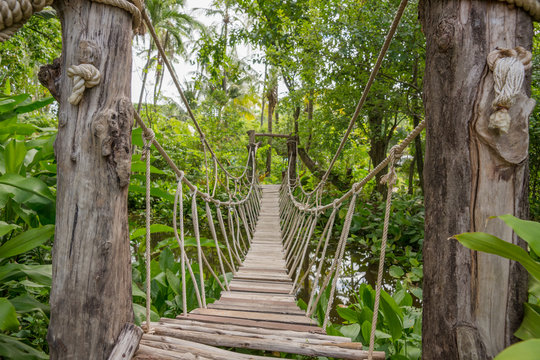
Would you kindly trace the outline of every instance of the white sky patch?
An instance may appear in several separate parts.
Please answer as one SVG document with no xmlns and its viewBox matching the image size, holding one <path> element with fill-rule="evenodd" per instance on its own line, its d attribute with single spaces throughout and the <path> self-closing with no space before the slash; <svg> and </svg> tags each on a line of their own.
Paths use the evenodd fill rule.
<svg viewBox="0 0 540 360">
<path fill-rule="evenodd" d="M 149 45 L 149 33 L 143 37 L 139 37 L 133 43 L 132 95 L 132 103 L 138 103 L 143 80 L 143 74 L 142 72 L 147 60 L 147 49 Z M 202 10 L 194 11 L 194 9 L 202 9 L 211 8 L 212 0 L 187 0 L 184 10 L 189 13 L 206 26 L 214 25 L 219 27 L 222 20 L 219 16 L 207 16 Z M 176 63 L 172 64 L 182 86 L 187 82 L 191 82 L 194 74 L 197 69 L 197 65 L 178 58 Z M 253 63 L 252 59 L 256 57 L 259 52 L 255 52 L 252 48 L 241 44 L 237 45 L 236 52 L 239 58 L 245 60 L 253 69 L 259 73 L 262 81 L 264 76 L 264 64 Z M 182 103 L 169 72 L 164 68 L 165 73 L 161 93 L 162 96 L 173 99 L 176 103 Z M 142 102 L 149 103 L 153 102 L 153 92 L 155 81 L 155 67 L 149 71 Z M 195 53 L 190 56 L 193 59 L 197 58 Z"/>
</svg>

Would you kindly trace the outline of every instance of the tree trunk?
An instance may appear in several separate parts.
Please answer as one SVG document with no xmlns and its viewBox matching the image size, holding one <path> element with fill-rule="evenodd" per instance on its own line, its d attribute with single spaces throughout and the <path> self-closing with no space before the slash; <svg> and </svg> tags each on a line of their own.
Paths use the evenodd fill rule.
<svg viewBox="0 0 540 360">
<path fill-rule="evenodd" d="M 533 31 L 531 18 L 521 9 L 493 1 L 448 0 L 424 0 L 419 7 L 427 42 L 424 90 L 427 127 L 425 169 L 425 204 L 426 210 L 424 252 L 424 264 L 423 359 L 490 359 L 515 340 L 512 335 L 521 322 L 523 306 L 527 293 L 527 275 L 520 265 L 497 256 L 470 251 L 449 237 L 466 231 L 486 231 L 514 243 L 523 243 L 498 220 L 491 220 L 486 224 L 489 216 L 509 213 L 522 218 L 527 216 L 527 149 L 528 145 L 527 120 L 535 102 L 522 95 L 511 109 L 512 124 L 508 134 L 498 134 L 487 128 L 487 122 L 492 112 L 492 102 L 494 98 L 493 76 L 486 63 L 487 54 L 497 48 L 514 48 L 518 45 L 531 50 Z M 530 71 L 524 81 L 524 89 L 530 94 Z"/>
<path fill-rule="evenodd" d="M 288 157 L 289 184 L 292 186 L 296 183 L 296 179 L 297 175 L 296 171 L 297 153 L 297 135 L 292 135 L 287 139 Z"/>
<path fill-rule="evenodd" d="M 302 161 L 314 176 L 321 180 L 326 170 L 321 169 L 317 163 L 308 155 L 304 148 L 298 147 L 298 155 Z M 328 177 L 328 181 L 332 184 L 338 189 L 342 191 L 346 191 L 351 186 L 350 182 L 342 181 L 337 174 L 331 171 Z"/>
<path fill-rule="evenodd" d="M 389 138 L 385 134 L 383 122 L 382 113 L 378 112 L 370 112 L 368 115 L 368 123 L 370 131 L 370 147 L 368 154 L 374 167 L 384 160 L 386 156 Z M 375 180 L 376 184 L 374 189 L 381 194 L 386 194 L 386 185 L 381 183 L 380 178 L 386 173 L 385 169 L 376 175 Z"/>
<path fill-rule="evenodd" d="M 50 84 L 57 85 L 53 89 L 59 96 L 59 127 L 55 147 L 58 170 L 56 229 L 53 251 L 53 279 L 50 299 L 51 313 L 48 337 L 51 359 L 106 359 L 125 323 L 133 322 L 130 254 L 128 230 L 127 203 L 131 156 L 130 152 L 133 109 L 131 102 L 131 62 L 132 18 L 130 14 L 118 8 L 84 0 L 57 0 L 54 5 L 61 20 L 63 36 L 62 64 L 56 73 L 57 77 Z M 68 100 L 74 83 L 67 75 L 68 67 L 91 62 L 101 73 L 101 83 L 91 89 L 86 89 L 79 105 L 71 105 Z"/>
<path fill-rule="evenodd" d="M 272 78 L 272 86 L 270 87 L 267 95 L 268 99 L 268 133 L 272 135 L 272 121 L 273 115 L 277 102 L 277 96 L 278 98 L 277 89 L 277 80 Z M 273 140 L 270 136 L 268 142 L 270 146 L 267 153 L 266 170 L 266 176 L 270 175 L 271 171 L 271 164 L 272 144 Z"/>
</svg>

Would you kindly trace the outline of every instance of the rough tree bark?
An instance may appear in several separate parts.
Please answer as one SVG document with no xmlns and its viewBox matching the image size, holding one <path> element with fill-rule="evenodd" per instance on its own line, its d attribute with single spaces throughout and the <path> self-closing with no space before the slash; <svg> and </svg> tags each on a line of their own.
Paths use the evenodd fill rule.
<svg viewBox="0 0 540 360">
<path fill-rule="evenodd" d="M 320 168 L 320 167 L 307 153 L 305 149 L 300 147 L 298 150 L 298 154 L 302 161 L 314 176 L 321 180 L 326 170 Z M 345 191 L 350 188 L 351 184 L 350 182 L 344 181 L 341 180 L 338 175 L 331 171 L 328 177 L 328 181 L 341 191 Z M 348 176 L 347 179 L 353 179 Z M 347 172 L 349 176 L 350 175 L 348 170 Z"/>
<path fill-rule="evenodd" d="M 296 183 L 296 179 L 297 175 L 296 171 L 297 153 L 297 147 L 298 135 L 292 135 L 287 139 L 287 143 L 288 161 L 289 165 L 288 169 L 289 183 L 292 187 Z"/>
<path fill-rule="evenodd" d="M 55 147 L 58 170 L 56 229 L 53 251 L 53 279 L 50 299 L 51 315 L 48 336 L 51 359 L 106 359 L 124 325 L 133 321 L 131 290 L 131 273 L 127 209 L 127 195 L 130 173 L 131 128 L 133 117 L 131 101 L 131 58 L 132 18 L 130 14 L 117 8 L 86 0 L 56 0 L 54 5 L 62 24 L 63 49 L 60 61 L 40 70 L 40 79 L 59 100 L 59 127 Z M 82 63 L 93 64 L 101 73 L 101 83 L 94 88 L 85 90 L 82 100 L 78 105 L 69 104 L 68 99 L 72 91 L 73 82 L 67 75 L 68 67 Z"/>
<path fill-rule="evenodd" d="M 470 251 L 448 237 L 467 231 L 486 231 L 514 243 L 522 243 L 497 219 L 486 222 L 489 216 L 510 213 L 522 218 L 527 216 L 527 176 L 528 118 L 535 102 L 522 95 L 510 111 L 513 120 L 509 133 L 500 135 L 487 128 L 487 122 L 492 111 L 491 105 L 494 98 L 493 77 L 486 63 L 487 54 L 496 48 L 514 48 L 518 45 L 531 50 L 533 31 L 531 18 L 523 10 L 494 1 L 445 0 L 424 0 L 419 5 L 420 17 L 427 40 L 426 63 L 424 90 L 427 126 L 424 176 L 426 213 L 424 255 L 423 359 L 489 359 L 514 341 L 512 334 L 519 325 L 522 315 L 522 304 L 526 297 L 527 287 L 526 274 L 519 264 L 491 255 Z M 530 71 L 524 81 L 524 90 L 530 94 Z"/>
</svg>

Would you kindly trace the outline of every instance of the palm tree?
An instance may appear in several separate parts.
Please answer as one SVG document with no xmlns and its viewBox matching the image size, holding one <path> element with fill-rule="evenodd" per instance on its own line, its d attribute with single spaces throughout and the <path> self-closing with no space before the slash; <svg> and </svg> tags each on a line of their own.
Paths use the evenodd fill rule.
<svg viewBox="0 0 540 360">
<path fill-rule="evenodd" d="M 185 58 L 189 55 L 188 46 L 191 41 L 196 30 L 203 32 L 207 31 L 204 26 L 190 15 L 182 11 L 186 0 L 146 0 L 145 2 L 147 11 L 160 42 L 163 46 L 167 57 L 173 62 L 177 55 Z M 147 52 L 147 61 L 143 71 L 143 82 L 139 99 L 138 112 L 140 110 L 148 73 L 153 64 L 156 63 L 156 79 L 154 87 L 154 105 L 157 101 L 157 98 L 160 92 L 162 84 L 164 72 L 162 71 L 163 65 L 163 60 L 159 53 L 154 57 L 153 55 L 156 49 L 154 42 L 151 38 L 150 40 Z"/>
</svg>

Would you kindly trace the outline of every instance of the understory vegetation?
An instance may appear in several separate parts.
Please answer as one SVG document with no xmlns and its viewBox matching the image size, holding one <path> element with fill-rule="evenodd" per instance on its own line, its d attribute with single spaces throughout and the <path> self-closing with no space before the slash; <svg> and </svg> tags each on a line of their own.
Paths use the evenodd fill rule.
<svg viewBox="0 0 540 360">
<path fill-rule="evenodd" d="M 316 187 L 350 121 L 399 1 L 315 0 L 213 0 L 209 9 L 189 9 L 183 0 L 146 0 L 146 7 L 172 61 L 196 66 L 183 83 L 187 100 L 217 156 L 232 173 L 240 173 L 247 160 L 248 130 L 298 135 L 299 160 L 297 171 L 303 187 L 308 191 Z M 57 173 L 53 146 L 57 131 L 57 104 L 37 78 L 39 67 L 61 56 L 61 30 L 54 11 L 49 8 L 33 17 L 14 37 L 0 44 L 0 359 L 48 359 L 47 337 Z M 411 1 L 369 96 L 341 156 L 337 160 L 321 201 L 326 204 L 344 193 L 386 157 L 391 147 L 401 141 L 423 120 L 422 85 L 426 43 L 417 20 L 417 1 Z M 385 262 L 385 274 L 375 347 L 392 359 L 421 359 L 421 352 L 424 215 L 422 170 L 425 147 L 422 134 L 399 159 Z M 381 248 L 386 188 L 378 176 L 362 189 L 353 217 L 344 264 L 328 332 L 369 345 L 378 261 Z M 190 118 L 171 85 L 161 57 L 149 35 L 137 35 L 133 41 L 134 56 L 141 58 L 142 69 L 133 79 L 142 84 L 140 93 L 132 94 L 136 108 L 155 133 L 158 141 L 188 178 L 200 188 L 206 188 L 206 174 L 213 171 L 213 163 L 205 164 L 205 153 Z M 152 149 L 152 206 L 151 277 L 152 319 L 177 316 L 183 312 L 179 252 L 172 223 L 176 176 L 157 152 Z M 137 126 L 132 133 L 133 153 L 128 202 L 133 278 L 133 300 L 136 323 L 144 322 L 145 290 L 145 183 L 142 132 Z M 287 168 L 287 145 L 285 139 L 261 140 L 256 160 L 260 182 L 278 184 Z M 540 221 L 540 111 L 536 109 L 530 119 L 530 219 Z M 533 54 L 532 97 L 540 99 L 540 37 L 537 26 Z M 205 221 L 201 221 L 201 245 L 210 252 L 209 260 L 216 268 L 215 245 Z M 526 309 L 540 320 L 538 281 L 531 283 L 531 297 Z M 204 285 L 209 302 L 220 297 L 221 287 L 208 273 Z M 329 250 L 333 257 L 346 214 L 343 210 L 338 215 Z M 323 294 L 314 315 L 322 326 L 329 294 Z M 198 306 L 191 277 L 187 282 L 188 312 Z M 305 308 L 312 283 L 311 275 L 298 299 L 299 306 Z M 186 244 L 190 257 L 197 250 L 194 235 L 186 232 Z M 192 214 L 185 205 L 183 216 L 187 229 L 192 228 Z M 204 208 L 200 208 L 199 219 L 206 219 Z M 317 227 L 313 241 L 324 231 Z M 281 353 L 280 357 L 305 358 Z M 537 252 L 530 255 L 538 265 Z M 523 339 L 533 338 L 522 331 Z M 199 273 L 195 263 L 192 272 Z"/>
</svg>

